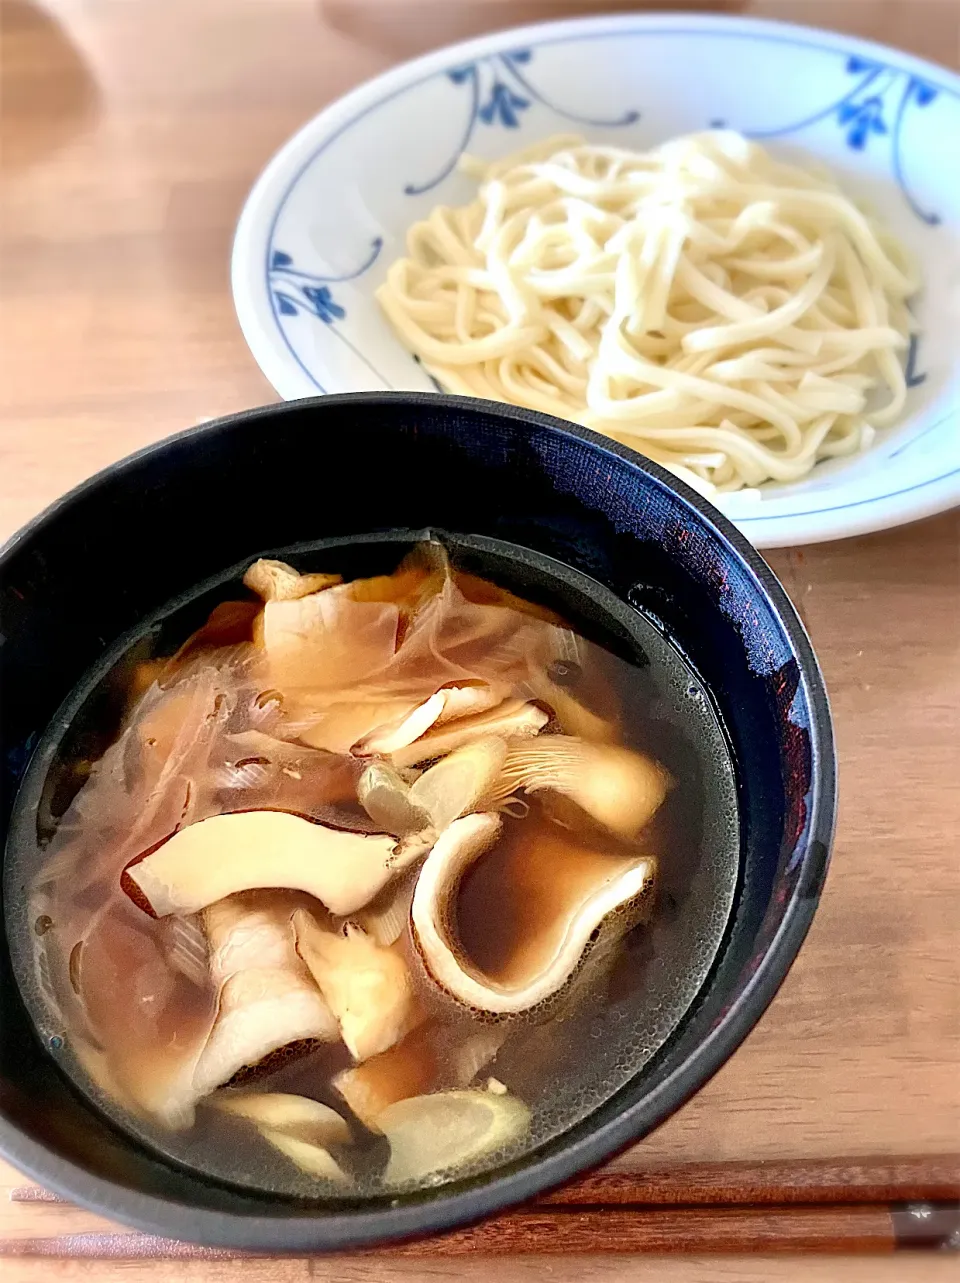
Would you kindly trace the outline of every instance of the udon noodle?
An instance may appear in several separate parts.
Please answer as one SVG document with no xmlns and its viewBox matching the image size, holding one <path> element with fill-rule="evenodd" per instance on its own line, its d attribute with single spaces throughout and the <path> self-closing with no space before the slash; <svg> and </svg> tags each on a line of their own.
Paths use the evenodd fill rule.
<svg viewBox="0 0 960 1283">
<path fill-rule="evenodd" d="M 822 458 L 854 454 L 870 445 L 876 428 L 892 424 L 903 411 L 907 389 L 900 356 L 912 328 L 906 302 L 920 283 L 905 249 L 843 193 L 830 176 L 778 162 L 762 147 L 733 132 L 715 131 L 675 139 L 647 153 L 587 144 L 577 136 L 557 136 L 489 165 L 466 157 L 462 167 L 480 182 L 477 198 L 466 206 L 436 208 L 408 231 L 408 255 L 393 263 L 377 297 L 399 336 L 447 390 L 512 403 L 572 420 L 634 447 L 708 493 L 800 479 Z"/>
</svg>

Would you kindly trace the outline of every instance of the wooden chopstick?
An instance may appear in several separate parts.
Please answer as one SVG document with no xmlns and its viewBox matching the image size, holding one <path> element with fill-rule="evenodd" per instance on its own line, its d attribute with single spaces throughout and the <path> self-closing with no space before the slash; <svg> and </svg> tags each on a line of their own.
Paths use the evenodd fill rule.
<svg viewBox="0 0 960 1283">
<path fill-rule="evenodd" d="M 885 1253 L 901 1248 L 960 1247 L 960 1155 L 852 1159 L 688 1164 L 634 1171 L 602 1170 L 543 1196 L 524 1207 L 444 1235 L 397 1244 L 376 1251 L 398 1256 L 449 1257 L 472 1253 L 495 1255 L 577 1253 L 624 1253 L 629 1254 L 779 1252 Z M 231 1259 L 252 1254 L 226 1249 L 205 1248 L 131 1231 L 106 1229 L 43 1235 L 43 1205 L 71 1205 L 34 1184 L 11 1188 L 10 1201 L 37 1205 L 37 1234 L 3 1235 L 0 1218 L 0 1255 L 109 1259 Z"/>
</svg>

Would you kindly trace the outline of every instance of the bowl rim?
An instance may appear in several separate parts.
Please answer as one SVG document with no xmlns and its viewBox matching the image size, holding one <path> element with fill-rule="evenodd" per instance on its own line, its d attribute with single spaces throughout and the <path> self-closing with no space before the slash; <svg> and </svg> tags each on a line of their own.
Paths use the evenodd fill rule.
<svg viewBox="0 0 960 1283">
<path fill-rule="evenodd" d="M 882 60 L 905 74 L 915 76 L 960 100 L 960 76 L 948 67 L 859 35 L 774 19 L 720 13 L 659 11 L 643 13 L 614 13 L 505 27 L 431 50 L 379 72 L 327 104 L 302 125 L 274 152 L 248 192 L 235 230 L 230 259 L 231 291 L 241 333 L 258 367 L 281 397 L 295 399 L 303 395 L 294 366 L 322 394 L 326 389 L 295 353 L 272 306 L 270 289 L 259 281 L 260 249 L 272 243 L 273 230 L 293 188 L 317 154 L 317 142 L 327 145 L 354 121 L 388 102 L 391 98 L 459 62 L 471 61 L 501 51 L 505 40 L 542 45 L 597 38 L 612 33 L 655 33 L 673 29 L 681 34 L 704 34 L 718 39 L 753 36 L 797 48 L 839 52 Z M 742 512 L 735 515 L 757 547 L 791 546 L 871 533 L 938 514 L 960 503 L 960 469 L 940 463 L 906 485 L 897 482 L 898 465 L 892 455 L 877 465 L 892 478 L 887 493 L 845 496 L 846 485 L 838 482 L 836 502 L 828 508 L 803 506 L 781 512 Z M 960 389 L 960 368 L 951 373 L 938 400 L 917 414 L 926 431 L 955 416 Z"/>
<path fill-rule="evenodd" d="M 167 436 L 103 468 L 52 503 L 0 546 L 0 570 L 25 543 L 69 508 L 120 481 L 146 461 L 186 442 L 202 449 L 204 442 L 231 433 L 235 427 L 335 405 L 398 405 L 485 414 L 494 419 L 530 422 L 627 462 L 637 473 L 679 496 L 705 526 L 741 560 L 771 608 L 800 666 L 800 677 L 810 708 L 811 782 L 806 845 L 790 899 L 757 968 L 707 1035 L 650 1094 L 601 1126 L 543 1156 L 535 1150 L 504 1172 L 494 1172 L 446 1195 L 440 1186 L 434 1199 L 366 1210 L 302 1212 L 298 1215 L 248 1215 L 203 1208 L 128 1189 L 53 1153 L 0 1114 L 0 1154 L 23 1172 L 71 1202 L 156 1235 L 215 1246 L 282 1253 L 357 1248 L 454 1229 L 509 1208 L 595 1166 L 662 1123 L 712 1077 L 758 1022 L 787 974 L 808 931 L 826 877 L 836 818 L 836 766 L 833 728 L 823 676 L 802 621 L 774 573 L 742 533 L 706 499 L 638 452 L 584 428 L 533 410 L 472 398 L 421 392 L 353 392 L 278 402 L 236 412 Z"/>
</svg>

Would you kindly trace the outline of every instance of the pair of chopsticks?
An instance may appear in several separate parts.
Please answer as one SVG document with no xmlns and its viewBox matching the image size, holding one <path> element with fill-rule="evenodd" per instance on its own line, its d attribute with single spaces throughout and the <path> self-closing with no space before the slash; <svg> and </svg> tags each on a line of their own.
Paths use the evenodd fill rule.
<svg viewBox="0 0 960 1283">
<path fill-rule="evenodd" d="M 904 1248 L 960 1249 L 960 1154 L 919 1157 L 681 1164 L 636 1171 L 603 1170 L 575 1181 L 524 1206 L 463 1229 L 375 1250 L 397 1256 L 448 1257 L 469 1253 L 495 1256 L 523 1254 L 814 1253 L 885 1253 Z M 5 1234 L 0 1211 L 0 1255 L 109 1259 L 230 1259 L 251 1253 L 204 1247 L 112 1227 L 44 1235 L 41 1213 L 35 1235 Z M 65 1201 L 33 1184 L 11 1189 L 12 1203 L 65 1206 Z"/>
</svg>

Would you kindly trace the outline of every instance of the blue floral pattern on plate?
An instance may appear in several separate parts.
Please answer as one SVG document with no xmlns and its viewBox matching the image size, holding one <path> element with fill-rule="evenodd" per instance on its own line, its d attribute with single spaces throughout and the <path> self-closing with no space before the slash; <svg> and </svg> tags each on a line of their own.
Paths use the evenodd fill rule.
<svg viewBox="0 0 960 1283">
<path fill-rule="evenodd" d="M 453 171 L 468 145 L 478 123 L 512 129 L 519 128 L 521 114 L 537 102 L 563 118 L 582 125 L 601 127 L 627 126 L 639 120 L 640 112 L 631 109 L 611 118 L 593 118 L 570 112 L 542 94 L 529 79 L 523 69 L 533 60 L 533 49 L 521 48 L 480 59 L 448 69 L 445 74 L 452 83 L 468 90 L 468 115 L 463 135 L 455 152 L 440 172 L 424 183 L 408 183 L 404 189 L 407 195 L 420 195 L 434 188 Z"/>
<path fill-rule="evenodd" d="M 318 275 L 297 269 L 291 255 L 275 248 L 270 255 L 269 275 L 274 302 L 279 314 L 286 316 L 297 316 L 302 310 L 311 313 L 329 326 L 346 317 L 346 310 L 334 300 L 329 284 L 354 280 L 368 270 L 377 259 L 383 247 L 383 239 L 379 236 L 373 240 L 367 257 L 355 271 L 338 275 Z"/>
<path fill-rule="evenodd" d="M 938 97 L 938 89 L 917 76 L 879 62 L 852 55 L 846 59 L 846 73 L 860 77 L 856 85 L 838 99 L 802 119 L 776 128 L 744 130 L 751 138 L 772 139 L 798 133 L 823 120 L 834 117 L 845 133 L 847 145 L 854 151 L 865 151 L 873 137 L 890 139 L 892 173 L 905 199 L 916 216 L 932 227 L 942 221 L 937 213 L 925 210 L 918 204 L 907 183 L 903 166 L 901 136 L 907 110 L 912 104 L 924 109 Z M 889 122 L 886 114 L 889 108 L 893 114 Z"/>
<path fill-rule="evenodd" d="M 295 317 L 305 313 L 316 317 L 327 326 L 345 346 L 349 348 L 387 388 L 394 387 L 370 362 L 366 356 L 335 324 L 346 319 L 346 309 L 336 301 L 329 287 L 331 283 L 342 283 L 353 280 L 366 272 L 377 259 L 383 247 L 383 238 L 377 237 L 372 241 L 367 257 L 354 271 L 338 275 L 321 275 L 306 272 L 297 268 L 291 255 L 282 250 L 274 249 L 270 256 L 268 273 L 273 303 L 278 317 Z"/>
</svg>

